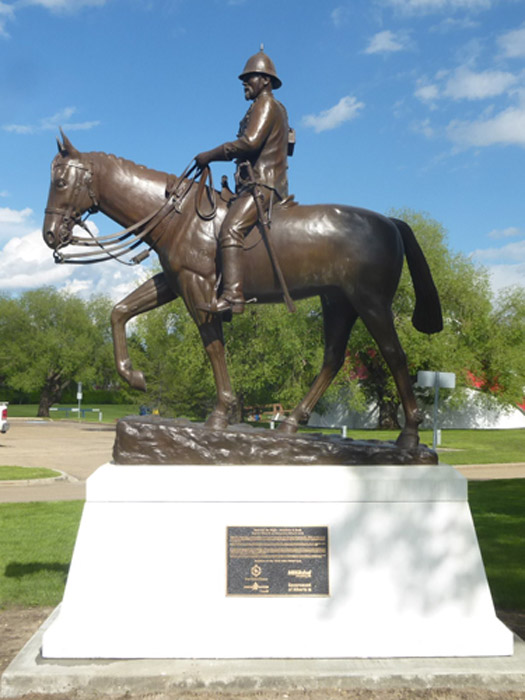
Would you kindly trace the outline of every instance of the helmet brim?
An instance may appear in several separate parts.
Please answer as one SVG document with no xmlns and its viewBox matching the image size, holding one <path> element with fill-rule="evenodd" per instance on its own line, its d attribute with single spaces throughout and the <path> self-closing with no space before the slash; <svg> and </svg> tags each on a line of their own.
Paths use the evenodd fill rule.
<svg viewBox="0 0 525 700">
<path fill-rule="evenodd" d="M 271 79 L 273 89 L 275 90 L 279 89 L 282 85 L 282 81 L 276 76 L 265 73 L 261 71 L 249 71 L 243 73 L 238 76 L 239 80 L 244 81 L 245 77 L 252 74 L 258 74 L 265 75 Z"/>
</svg>

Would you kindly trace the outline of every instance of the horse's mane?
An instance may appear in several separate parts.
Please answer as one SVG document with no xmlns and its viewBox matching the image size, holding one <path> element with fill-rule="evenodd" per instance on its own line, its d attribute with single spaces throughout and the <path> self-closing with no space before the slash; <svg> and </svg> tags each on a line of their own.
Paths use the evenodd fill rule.
<svg viewBox="0 0 525 700">
<path fill-rule="evenodd" d="M 156 170 L 140 164 L 135 163 L 134 161 L 103 152 L 90 152 L 88 153 L 82 154 L 93 159 L 108 159 L 116 163 L 123 170 L 131 174 L 134 174 L 139 172 L 154 177 L 166 179 L 169 174 L 165 172 Z"/>
</svg>

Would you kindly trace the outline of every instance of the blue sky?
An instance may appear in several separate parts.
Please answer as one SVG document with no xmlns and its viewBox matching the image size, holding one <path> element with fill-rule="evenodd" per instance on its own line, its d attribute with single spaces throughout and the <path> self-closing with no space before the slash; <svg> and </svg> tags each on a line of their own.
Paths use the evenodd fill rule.
<svg viewBox="0 0 525 700">
<path fill-rule="evenodd" d="M 297 135 L 296 153 L 290 161 L 290 189 L 302 203 L 333 202 L 356 205 L 382 212 L 405 207 L 428 213 L 447 229 L 451 249 L 468 254 L 491 271 L 494 289 L 525 282 L 525 5 L 524 0 L 131 0 L 0 0 L 0 290 L 14 293 L 47 283 L 85 295 L 103 291 L 119 298 L 149 271 L 109 263 L 85 268 L 55 265 L 40 235 L 49 182 L 49 166 L 56 152 L 55 138 L 60 124 L 79 150 L 111 152 L 157 169 L 180 173 L 196 153 L 233 138 L 247 107 L 237 75 L 262 41 L 284 84 L 276 95 L 285 104 Z M 100 232 L 112 233 L 117 226 L 99 214 L 94 219 Z M 230 163 L 213 165 L 216 180 L 234 171 Z"/>
</svg>

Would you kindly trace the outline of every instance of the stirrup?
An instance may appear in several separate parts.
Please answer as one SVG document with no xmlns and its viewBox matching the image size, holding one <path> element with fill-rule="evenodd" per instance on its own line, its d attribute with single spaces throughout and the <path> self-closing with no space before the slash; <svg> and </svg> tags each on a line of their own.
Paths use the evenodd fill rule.
<svg viewBox="0 0 525 700">
<path fill-rule="evenodd" d="M 243 313 L 245 305 L 257 302 L 257 298 L 254 297 L 247 300 L 245 298 L 242 302 L 236 301 L 231 301 L 223 296 L 218 299 L 214 299 L 209 303 L 204 303 L 196 304 L 196 308 L 205 312 L 215 314 L 220 314 L 229 312 L 239 314 Z"/>
</svg>

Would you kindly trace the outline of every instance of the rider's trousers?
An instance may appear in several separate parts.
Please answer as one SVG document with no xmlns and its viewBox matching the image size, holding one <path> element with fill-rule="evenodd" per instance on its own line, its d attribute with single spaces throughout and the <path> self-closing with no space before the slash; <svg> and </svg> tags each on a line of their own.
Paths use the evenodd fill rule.
<svg viewBox="0 0 525 700">
<path fill-rule="evenodd" d="M 258 218 L 257 207 L 253 195 L 249 192 L 245 192 L 231 201 L 226 215 L 221 227 L 219 239 L 221 248 L 232 247 L 242 247 L 244 243 L 244 239 L 250 230 L 257 222 Z M 261 201 L 263 211 L 267 211 L 269 205 L 270 193 L 264 192 Z"/>
</svg>

